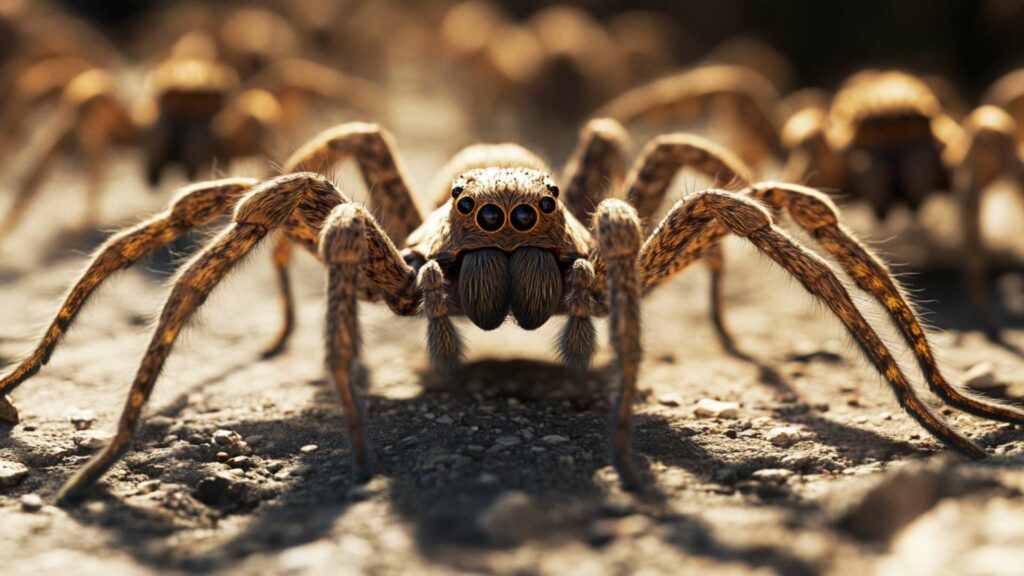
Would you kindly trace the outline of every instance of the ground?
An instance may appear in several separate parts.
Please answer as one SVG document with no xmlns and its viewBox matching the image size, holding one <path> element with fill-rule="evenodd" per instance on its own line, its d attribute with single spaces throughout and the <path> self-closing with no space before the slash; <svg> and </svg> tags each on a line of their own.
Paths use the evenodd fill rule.
<svg viewBox="0 0 1024 576">
<path fill-rule="evenodd" d="M 363 486 L 355 481 L 339 403 L 323 368 L 323 272 L 311 257 L 300 257 L 295 273 L 301 305 L 298 331 L 288 353 L 267 362 L 257 357 L 279 322 L 268 253 L 257 254 L 215 294 L 167 364 L 132 452 L 106 475 L 97 492 L 80 506 L 64 509 L 50 505 L 57 489 L 94 451 L 72 420 L 101 433 L 113 430 L 175 258 L 165 251 L 110 281 L 45 368 L 13 394 L 23 419 L 0 429 L 0 461 L 27 468 L 27 475 L 0 488 L 0 552 L 6 574 L 214 572 L 226 574 L 283 573 L 540 573 L 1024 574 L 1024 429 L 950 413 L 947 418 L 994 453 L 984 462 L 970 463 L 942 449 L 907 417 L 829 315 L 773 265 L 736 240 L 728 246 L 728 318 L 747 360 L 722 351 L 707 320 L 707 273 L 698 266 L 652 294 L 644 303 L 643 395 L 636 407 L 634 449 L 647 480 L 639 492 L 623 492 L 608 461 L 608 424 L 614 388 L 606 347 L 588 373 L 576 375 L 556 364 L 552 346 L 559 319 L 532 333 L 508 325 L 489 334 L 460 322 L 469 343 L 468 362 L 461 377 L 443 379 L 427 368 L 424 323 L 417 319 L 394 319 L 382 305 L 363 305 L 364 367 L 360 377 L 377 477 Z M 70 166 L 59 169 L 27 226 L 4 249 L 0 285 L 0 362 L 9 363 L 27 350 L 101 235 L 61 233 L 77 219 L 79 185 Z M 955 273 L 935 273 L 912 278 L 951 377 L 990 362 L 989 392 L 1024 398 L 1024 360 L 975 333 Z M 157 208 L 168 196 L 141 193 L 137 163 L 119 158 L 104 220 L 111 227 Z M 737 404 L 720 417 L 697 415 L 696 405 L 711 399 Z M 438 166 L 432 155 L 411 166 L 420 182 Z M 1019 289 L 1020 276 L 1009 274 L 999 286 Z M 1019 321 L 1008 338 L 1024 345 Z"/>
</svg>

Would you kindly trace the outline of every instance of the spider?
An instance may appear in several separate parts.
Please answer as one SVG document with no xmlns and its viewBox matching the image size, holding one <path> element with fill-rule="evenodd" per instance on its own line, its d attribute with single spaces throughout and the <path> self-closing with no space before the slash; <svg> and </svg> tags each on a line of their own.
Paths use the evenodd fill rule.
<svg viewBox="0 0 1024 576">
<path fill-rule="evenodd" d="M 155 187 L 168 167 L 181 164 L 190 180 L 215 162 L 270 154 L 273 134 L 296 124 L 312 97 L 342 101 L 365 110 L 374 110 L 375 87 L 364 81 L 352 79 L 324 66 L 299 59 L 286 59 L 269 66 L 253 80 L 251 87 L 243 88 L 232 68 L 216 59 L 216 49 L 211 39 L 200 33 L 181 38 L 168 57 L 153 68 L 148 76 L 150 94 L 129 111 L 111 72 L 97 68 L 75 69 L 76 62 L 48 61 L 50 68 L 38 72 L 38 76 L 53 78 L 68 77 L 60 96 L 56 118 L 37 155 L 30 160 L 28 171 L 0 225 L 0 240 L 15 229 L 37 193 L 51 163 L 69 142 L 82 152 L 87 164 L 87 183 L 84 227 L 91 227 L 96 221 L 111 147 L 116 144 L 138 145 L 144 152 L 148 184 Z M 46 91 L 28 89 L 30 77 L 21 77 L 26 85 L 22 109 L 36 105 L 47 96 Z"/>
<path fill-rule="evenodd" d="M 1022 411 L 966 396 L 947 383 L 937 367 L 923 329 L 885 266 L 846 231 L 828 197 L 804 186 L 768 183 L 698 192 L 676 202 L 661 222 L 646 235 L 643 223 L 661 203 L 677 170 L 691 166 L 718 177 L 717 182 L 743 182 L 745 168 L 732 154 L 702 139 L 682 134 L 663 135 L 649 143 L 625 178 L 622 126 L 604 119 L 587 123 L 566 172 L 566 189 L 561 193 L 548 168 L 536 155 L 515 144 L 473 145 L 457 154 L 445 169 L 433 212 L 421 214 L 389 134 L 374 124 L 344 124 L 324 132 L 295 153 L 283 167 L 290 173 L 261 182 L 237 179 L 208 182 L 185 188 L 164 212 L 111 238 L 99 251 L 73 288 L 33 354 L 0 382 L 1 399 L 42 366 L 93 290 L 112 272 L 129 266 L 149 251 L 189 229 L 230 211 L 233 219 L 180 271 L 168 296 L 134 380 L 113 440 L 65 484 L 57 498 L 63 503 L 79 497 L 128 449 L 146 402 L 179 334 L 216 285 L 249 253 L 267 238 L 297 244 L 317 256 L 327 269 L 326 357 L 328 369 L 340 394 L 356 469 L 363 479 L 370 473 L 362 413 L 350 380 L 360 347 L 358 300 L 382 300 L 396 315 L 420 315 L 427 321 L 427 348 L 432 365 L 445 374 L 458 368 L 465 346 L 451 318 L 460 315 L 485 330 L 495 329 L 511 318 L 522 330 L 536 329 L 557 314 L 566 316 L 557 350 L 569 367 L 587 368 L 597 347 L 593 318 L 608 316 L 619 399 L 613 417 L 612 457 L 627 487 L 639 480 L 630 460 L 631 417 L 641 358 L 640 298 L 709 251 L 730 233 L 746 239 L 790 274 L 833 312 L 895 393 L 904 409 L 935 437 L 968 456 L 981 458 L 985 451 L 947 425 L 920 398 L 887 347 L 856 306 L 831 265 L 797 243 L 774 223 L 773 212 L 785 211 L 829 252 L 855 281 L 883 305 L 907 341 L 933 389 L 952 405 L 991 418 L 1019 422 Z M 354 157 L 370 190 L 370 210 L 347 199 L 329 180 L 315 172 Z M 626 199 L 608 197 L 626 182 Z"/>
<path fill-rule="evenodd" d="M 756 74 L 735 68 L 708 67 L 660 80 L 625 93 L 599 112 L 626 121 L 640 118 L 663 124 L 669 119 L 698 117 L 705 109 L 722 110 L 737 123 L 744 158 L 759 165 L 770 155 L 784 162 L 785 179 L 831 189 L 868 203 L 880 220 L 895 206 L 904 205 L 916 212 L 925 198 L 939 190 L 950 189 L 961 206 L 960 218 L 965 237 L 965 273 L 970 299 L 989 336 L 998 341 L 1000 329 L 989 300 L 980 218 L 981 194 L 1001 175 L 1024 179 L 1024 165 L 1017 150 L 1018 125 L 1006 111 L 1022 101 L 1020 75 L 1008 75 L 990 90 L 990 104 L 981 106 L 958 121 L 958 97 L 949 85 L 937 77 L 920 78 L 903 72 L 869 70 L 853 75 L 831 99 L 822 102 L 818 93 L 795 93 L 791 99 L 801 107 L 790 114 L 780 130 L 773 116 L 774 94 Z"/>
</svg>

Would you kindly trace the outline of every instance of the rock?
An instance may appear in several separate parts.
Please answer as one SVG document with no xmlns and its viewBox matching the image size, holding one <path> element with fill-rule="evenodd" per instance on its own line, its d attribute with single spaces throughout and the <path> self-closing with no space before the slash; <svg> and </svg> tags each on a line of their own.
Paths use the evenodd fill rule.
<svg viewBox="0 0 1024 576">
<path fill-rule="evenodd" d="M 141 482 L 137 485 L 136 490 L 138 494 L 148 494 L 156 491 L 161 486 L 162 482 L 158 479 L 152 479 Z"/>
<path fill-rule="evenodd" d="M 0 422 L 6 422 L 12 424 L 17 424 L 19 421 L 19 416 L 17 408 L 8 397 L 0 397 Z"/>
<path fill-rule="evenodd" d="M 92 410 L 84 409 L 76 410 L 70 414 L 69 419 L 73 426 L 78 430 L 88 430 L 96 420 L 95 414 Z"/>
<path fill-rule="evenodd" d="M 246 456 L 238 456 L 231 458 L 226 462 L 231 468 L 242 469 L 248 469 L 253 467 L 254 463 L 250 457 Z"/>
<path fill-rule="evenodd" d="M 213 434 L 211 438 L 213 444 L 220 446 L 230 446 L 238 444 L 242 439 L 238 433 L 230 430 L 218 429 Z"/>
<path fill-rule="evenodd" d="M 264 436 L 260 435 L 251 435 L 244 438 L 245 443 L 251 446 L 257 446 L 264 441 Z"/>
<path fill-rule="evenodd" d="M 454 419 L 449 415 L 446 414 L 436 418 L 435 421 L 437 423 L 446 425 L 450 425 L 454 423 Z"/>
<path fill-rule="evenodd" d="M 0 487 L 11 487 L 16 485 L 23 481 L 28 476 L 28 468 L 19 462 L 7 460 L 0 460 Z"/>
<path fill-rule="evenodd" d="M 682 395 L 674 392 L 659 394 L 656 398 L 657 402 L 665 406 L 674 407 L 682 406 Z"/>
<path fill-rule="evenodd" d="M 752 478 L 759 481 L 770 484 L 785 484 L 788 480 L 794 476 L 794 472 L 788 469 L 782 468 L 772 468 L 768 469 L 763 469 L 753 472 Z"/>
<path fill-rule="evenodd" d="M 776 427 L 769 430 L 766 436 L 771 443 L 777 446 L 784 446 L 789 445 L 799 440 L 801 435 L 800 429 L 792 426 L 787 426 L 783 427 Z"/>
<path fill-rule="evenodd" d="M 702 398 L 697 403 L 694 410 L 694 415 L 700 418 L 737 418 L 740 404 L 733 402 L 723 402 L 708 398 Z"/>
<path fill-rule="evenodd" d="M 170 427 L 174 423 L 174 419 L 170 417 L 162 415 L 157 415 L 147 419 L 145 423 L 149 426 L 157 427 L 162 428 Z"/>
<path fill-rule="evenodd" d="M 93 450 L 101 448 L 107 445 L 111 440 L 113 436 L 108 432 L 97 430 L 79 430 L 74 434 L 73 439 L 75 445 L 81 448 L 89 450 Z"/>
<path fill-rule="evenodd" d="M 495 446 L 509 446 L 516 445 L 521 443 L 521 441 L 518 437 L 510 435 L 504 435 L 496 438 L 495 441 Z"/>
<path fill-rule="evenodd" d="M 541 509 L 534 503 L 528 494 L 518 491 L 509 491 L 500 495 L 485 509 L 480 513 L 477 519 L 477 525 L 494 544 L 502 546 L 515 545 L 538 533 L 544 522 Z"/>
<path fill-rule="evenodd" d="M 198 482 L 195 489 L 195 498 L 208 505 L 229 508 L 246 506 L 252 504 L 254 490 L 252 484 L 238 476 L 229 472 L 219 472 L 211 476 L 205 477 Z"/>
<path fill-rule="evenodd" d="M 315 452 L 319 449 L 318 445 L 312 444 L 308 444 L 310 445 L 305 445 L 300 448 L 300 452 L 305 454 L 309 454 Z"/>
<path fill-rule="evenodd" d="M 546 435 L 541 438 L 541 441 L 549 445 L 557 445 L 566 443 L 571 440 L 567 437 L 555 434 L 550 435 Z"/>
<path fill-rule="evenodd" d="M 988 361 L 975 364 L 963 374 L 962 379 L 963 385 L 978 390 L 988 390 L 999 387 L 1003 384 L 996 379 L 993 365 Z"/>
<path fill-rule="evenodd" d="M 27 512 L 35 512 L 41 510 L 44 504 L 42 499 L 38 494 L 30 493 L 22 496 L 20 499 L 22 509 Z"/>
</svg>

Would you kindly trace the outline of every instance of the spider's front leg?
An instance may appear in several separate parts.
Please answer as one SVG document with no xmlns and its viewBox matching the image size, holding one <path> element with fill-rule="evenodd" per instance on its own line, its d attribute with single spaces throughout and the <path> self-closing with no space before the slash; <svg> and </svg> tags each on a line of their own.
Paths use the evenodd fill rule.
<svg viewBox="0 0 1024 576">
<path fill-rule="evenodd" d="M 944 443 L 973 458 L 985 457 L 985 451 L 954 430 L 930 410 L 927 405 L 917 394 L 883 341 L 857 308 L 846 289 L 826 262 L 790 239 L 786 233 L 774 225 L 771 215 L 759 204 L 744 196 L 729 192 L 712 190 L 695 194 L 677 203 L 644 245 L 639 259 L 644 287 L 654 286 L 679 269 L 676 260 L 691 258 L 695 251 L 691 243 L 704 241 L 716 235 L 715 228 L 720 227 L 749 241 L 798 280 L 815 297 L 822 301 L 838 318 L 878 372 L 885 378 L 900 404 L 919 424 Z"/>
<path fill-rule="evenodd" d="M 562 199 L 569 211 L 582 223 L 589 226 L 591 222 L 591 217 L 599 203 L 610 194 L 619 190 L 625 175 L 625 149 L 628 145 L 628 135 L 622 125 L 614 120 L 606 118 L 591 119 L 581 130 L 577 146 L 564 170 L 564 180 L 567 184 Z"/>
<path fill-rule="evenodd" d="M 598 245 L 598 258 L 603 262 L 606 282 L 611 344 L 617 355 L 620 390 L 614 420 L 613 458 L 622 478 L 627 485 L 636 485 L 638 478 L 630 458 L 631 426 L 632 410 L 637 388 L 637 380 L 642 354 L 640 327 L 640 287 L 638 277 L 637 264 L 642 238 L 640 222 L 635 209 L 627 203 L 610 198 L 600 204 L 594 218 Z"/>
</svg>

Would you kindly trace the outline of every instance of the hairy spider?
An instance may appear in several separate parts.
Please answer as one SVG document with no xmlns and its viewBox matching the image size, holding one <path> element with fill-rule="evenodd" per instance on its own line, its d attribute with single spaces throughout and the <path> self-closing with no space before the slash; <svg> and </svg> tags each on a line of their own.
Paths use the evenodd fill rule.
<svg viewBox="0 0 1024 576">
<path fill-rule="evenodd" d="M 18 96 L 7 110 L 30 110 L 58 92 L 60 97 L 56 116 L 37 155 L 29 161 L 29 169 L 0 225 L 0 239 L 13 231 L 36 195 L 52 161 L 70 144 L 85 156 L 87 172 L 85 226 L 95 225 L 111 147 L 120 143 L 140 146 L 145 157 L 146 175 L 150 185 L 157 185 L 166 168 L 181 164 L 192 181 L 201 171 L 217 162 L 226 163 L 238 158 L 270 155 L 273 135 L 296 123 L 311 98 L 330 99 L 373 111 L 375 88 L 365 81 L 352 79 L 324 66 L 299 59 L 286 59 L 269 66 L 247 86 L 241 85 L 233 68 L 216 59 L 216 48 L 208 37 L 198 33 L 181 38 L 168 56 L 149 72 L 149 95 L 129 109 L 111 72 L 87 66 L 74 58 L 50 59 L 21 75 L 15 91 Z M 13 140 L 18 134 L 9 133 L 7 138 Z M 21 127 L 7 126 L 12 132 Z"/>
<path fill-rule="evenodd" d="M 670 119 L 698 117 L 707 109 L 722 110 L 737 123 L 743 146 L 737 147 L 752 163 L 765 159 L 764 150 L 785 163 L 785 179 L 826 188 L 869 203 L 878 218 L 884 218 L 894 206 L 905 205 L 916 212 L 925 198 L 937 191 L 951 190 L 960 205 L 960 218 L 965 237 L 965 270 L 970 299 L 989 335 L 998 338 L 999 326 L 990 304 L 980 218 L 981 194 L 1001 175 L 1024 178 L 1024 164 L 1017 149 L 1018 125 L 1004 108 L 1019 113 L 1019 102 L 1024 101 L 1024 74 L 1007 75 L 990 90 L 989 102 L 958 120 L 959 98 L 948 84 L 936 77 L 918 77 L 898 71 L 865 71 L 851 76 L 831 99 L 823 99 L 815 92 L 798 93 L 790 100 L 801 108 L 790 112 L 781 131 L 773 118 L 774 96 L 767 83 L 750 72 L 735 68 L 708 67 L 657 81 L 624 94 L 597 113 L 628 121 L 639 118 L 663 124 Z"/>
<path fill-rule="evenodd" d="M 135 378 L 113 441 L 72 477 L 58 495 L 62 501 L 82 495 L 129 447 L 145 404 L 179 334 L 216 285 L 264 239 L 298 244 L 317 256 L 327 268 L 326 358 L 329 371 L 340 393 L 356 468 L 365 477 L 369 464 L 362 414 L 351 383 L 352 366 L 359 356 L 360 336 L 356 310 L 358 300 L 383 300 L 396 315 L 421 315 L 427 320 L 427 347 L 432 364 L 445 373 L 458 367 L 465 346 L 451 318 L 462 314 L 482 329 L 495 329 L 511 317 L 522 329 L 535 329 L 557 314 L 567 316 L 557 350 L 567 364 L 581 370 L 589 365 L 596 346 L 593 317 L 608 316 L 620 392 L 614 417 L 613 459 L 626 483 L 637 480 L 630 462 L 630 421 L 641 357 L 640 298 L 700 257 L 716 250 L 727 233 L 743 237 L 793 276 L 836 315 L 911 416 L 940 440 L 970 457 L 984 457 L 985 451 L 949 427 L 922 401 L 880 337 L 861 314 L 829 263 L 798 244 L 774 223 L 772 212 L 786 211 L 799 226 L 807 230 L 859 285 L 884 306 L 911 348 L 932 389 L 957 408 L 995 419 L 1020 422 L 1021 411 L 967 396 L 949 385 L 939 371 L 922 327 L 886 267 L 844 229 L 829 198 L 807 187 L 785 184 L 744 185 L 742 164 L 731 154 L 696 137 L 675 134 L 657 138 L 647 146 L 629 174 L 625 200 L 607 197 L 623 183 L 622 127 L 607 119 L 587 124 L 566 174 L 567 187 L 562 194 L 543 161 L 515 144 L 474 145 L 456 155 L 446 170 L 433 212 L 425 216 L 419 211 L 389 135 L 373 124 L 345 124 L 327 131 L 304 146 L 287 163 L 286 170 L 322 170 L 346 158 L 355 158 L 370 190 L 370 211 L 348 200 L 330 181 L 314 172 L 297 171 L 262 182 L 234 179 L 195 185 L 183 190 L 166 211 L 112 238 L 101 248 L 74 287 L 33 354 L 0 382 L 1 399 L 43 365 L 89 295 L 112 272 L 129 266 L 145 254 L 188 229 L 231 211 L 233 220 L 188 263 L 175 280 Z M 641 224 L 661 203 L 677 170 L 690 166 L 742 186 L 740 190 L 709 189 L 679 200 L 649 235 Z"/>
</svg>

